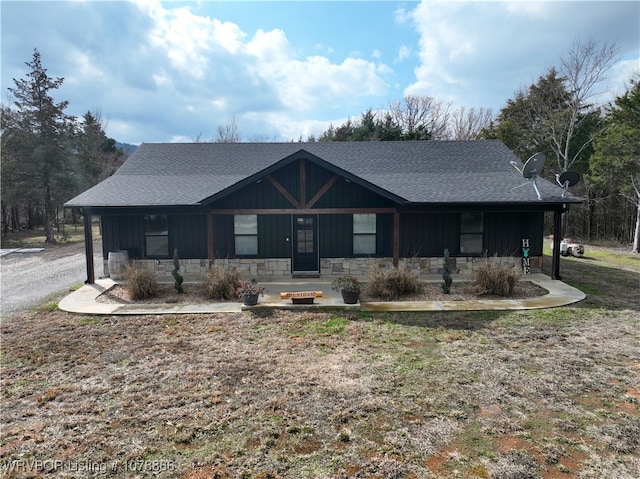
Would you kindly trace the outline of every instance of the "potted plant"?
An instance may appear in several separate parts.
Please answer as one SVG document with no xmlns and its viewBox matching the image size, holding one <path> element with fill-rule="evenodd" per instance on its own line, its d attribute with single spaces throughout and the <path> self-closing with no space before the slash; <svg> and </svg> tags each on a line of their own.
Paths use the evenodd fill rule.
<svg viewBox="0 0 640 479">
<path fill-rule="evenodd" d="M 341 292 L 343 300 L 346 304 L 354 304 L 358 302 L 362 287 L 362 283 L 353 275 L 348 275 L 344 276 L 339 276 L 332 281 L 332 289 Z"/>
<path fill-rule="evenodd" d="M 263 294 L 267 290 L 263 287 L 258 285 L 255 279 L 250 280 L 252 281 L 247 281 L 239 280 L 239 286 L 237 292 L 238 297 L 242 298 L 244 305 L 252 306 L 257 304 L 259 295 Z"/>
</svg>

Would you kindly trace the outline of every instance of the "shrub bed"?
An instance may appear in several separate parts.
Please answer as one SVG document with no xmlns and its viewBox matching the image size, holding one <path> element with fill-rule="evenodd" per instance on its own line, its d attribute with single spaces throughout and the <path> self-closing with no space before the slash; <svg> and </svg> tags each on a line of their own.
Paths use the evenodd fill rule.
<svg viewBox="0 0 640 479">
<path fill-rule="evenodd" d="M 381 298 L 386 301 L 392 301 L 404 296 L 419 293 L 422 291 L 423 286 L 418 277 L 412 274 L 409 270 L 397 268 L 389 271 L 378 271 L 372 274 L 366 287 L 366 292 L 369 296 Z"/>
<path fill-rule="evenodd" d="M 238 296 L 237 292 L 240 285 L 240 276 L 238 270 L 229 270 L 222 268 L 212 267 L 203 279 L 201 287 L 202 293 L 207 299 L 216 300 L 235 300 Z"/>
<path fill-rule="evenodd" d="M 146 270 L 136 268 L 128 265 L 125 269 L 124 276 L 126 283 L 125 287 L 132 300 L 139 300 L 154 297 L 159 293 L 159 286 L 154 274 Z"/>
<path fill-rule="evenodd" d="M 521 272 L 515 269 L 509 269 L 498 266 L 488 262 L 483 263 L 485 264 L 480 265 L 475 274 L 475 282 L 474 286 L 476 293 L 483 295 L 492 295 L 506 297 L 511 296 L 521 276 Z"/>
</svg>

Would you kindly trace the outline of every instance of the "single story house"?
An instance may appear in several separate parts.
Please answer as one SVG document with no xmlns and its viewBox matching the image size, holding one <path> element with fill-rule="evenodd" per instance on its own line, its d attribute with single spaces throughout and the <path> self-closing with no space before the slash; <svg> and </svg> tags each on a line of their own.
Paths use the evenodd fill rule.
<svg viewBox="0 0 640 479">
<path fill-rule="evenodd" d="M 555 245 L 552 277 L 559 279 L 559 251 L 561 215 L 579 199 L 553 183 L 537 178 L 539 195 L 518 170 L 524 165 L 503 143 L 497 140 L 470 141 L 326 142 L 308 143 L 178 143 L 142 144 L 124 163 L 115 174 L 64 204 L 84 215 L 88 283 L 94 283 L 91 217 L 101 218 L 103 258 L 107 269 L 109 253 L 126 250 L 131 258 L 169 280 L 175 249 L 187 279 L 197 279 L 213 265 L 239 269 L 243 276 L 260 279 L 298 276 L 329 277 L 341 274 L 367 275 L 378 268 L 408 267 L 419 276 L 442 272 L 444 250 L 448 248 L 456 271 L 469 274 L 482 257 L 523 268 L 525 272 L 542 270 L 544 213 L 553 212 Z"/>
</svg>

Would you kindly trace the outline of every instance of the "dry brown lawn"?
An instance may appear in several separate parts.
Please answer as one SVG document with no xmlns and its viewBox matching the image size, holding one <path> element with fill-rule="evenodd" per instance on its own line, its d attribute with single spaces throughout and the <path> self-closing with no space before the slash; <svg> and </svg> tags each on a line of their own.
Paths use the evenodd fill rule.
<svg viewBox="0 0 640 479">
<path fill-rule="evenodd" d="M 588 299 L 571 307 L 521 312 L 381 313 L 291 312 L 119 317 L 84 316 L 62 313 L 51 304 L 2 320 L 0 465 L 2 477 L 313 478 L 567 478 L 638 479 L 640 471 L 640 271 L 636 257 L 604 252 L 602 257 L 562 258 L 564 280 L 586 291 Z"/>
</svg>

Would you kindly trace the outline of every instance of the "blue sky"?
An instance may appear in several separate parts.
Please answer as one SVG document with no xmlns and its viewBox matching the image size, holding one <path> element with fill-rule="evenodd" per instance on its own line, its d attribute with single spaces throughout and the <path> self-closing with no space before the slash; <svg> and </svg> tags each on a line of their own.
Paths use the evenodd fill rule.
<svg viewBox="0 0 640 479">
<path fill-rule="evenodd" d="M 609 73 L 609 80 L 601 86 L 603 102 L 622 92 L 634 72 L 640 72 L 640 1 L 499 2 L 495 1 L 361 1 L 163 2 L 153 0 L 125 1 L 0 1 L 1 27 L 1 70 L 2 102 L 11 101 L 6 88 L 14 86 L 12 78 L 24 78 L 35 47 L 41 52 L 43 64 L 51 76 L 66 78 L 55 99 L 69 101 L 68 113 L 79 116 L 88 111 L 99 111 L 109 136 L 127 143 L 189 141 L 198 136 L 205 140 L 215 138 L 218 127 L 234 118 L 243 140 L 295 140 L 323 132 L 330 124 L 337 126 L 370 108 L 378 110 L 408 94 L 431 96 L 456 108 L 486 107 L 497 113 L 518 90 L 531 84 L 564 56 L 574 41 L 592 39 L 600 43 L 615 43 L 619 50 L 619 60 Z"/>
</svg>

